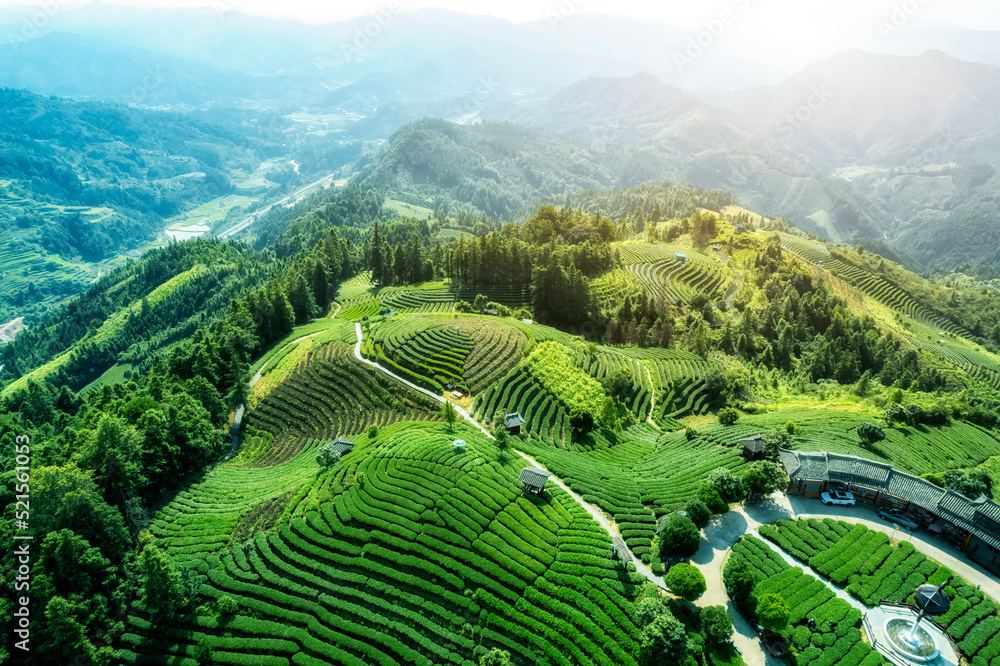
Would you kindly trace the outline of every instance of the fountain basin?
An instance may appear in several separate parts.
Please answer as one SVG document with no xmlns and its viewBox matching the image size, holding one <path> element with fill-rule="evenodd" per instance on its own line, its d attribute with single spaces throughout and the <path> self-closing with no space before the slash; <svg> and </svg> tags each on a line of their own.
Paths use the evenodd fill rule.
<svg viewBox="0 0 1000 666">
<path fill-rule="evenodd" d="M 916 663 L 926 663 L 934 661 L 940 654 L 936 641 L 933 635 L 922 627 L 917 627 L 915 633 L 913 630 L 915 622 L 909 618 L 889 618 L 884 624 L 883 628 L 887 641 L 894 651 L 909 660 Z"/>
</svg>

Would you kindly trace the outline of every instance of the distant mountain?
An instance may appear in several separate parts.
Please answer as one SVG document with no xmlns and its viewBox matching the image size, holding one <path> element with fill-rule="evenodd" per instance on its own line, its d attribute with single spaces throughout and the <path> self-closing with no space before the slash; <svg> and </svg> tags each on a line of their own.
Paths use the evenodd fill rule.
<svg viewBox="0 0 1000 666">
<path fill-rule="evenodd" d="M 467 126 L 457 125 L 440 120 L 425 119 L 398 129 L 381 153 L 364 164 L 354 180 L 364 188 L 373 188 L 388 192 L 414 193 L 431 200 L 443 197 L 477 213 L 499 220 L 509 220 L 524 216 L 543 198 L 558 196 L 568 191 L 607 187 L 618 183 L 615 177 L 604 168 L 590 151 L 559 135 L 544 130 L 524 128 L 510 123 L 483 123 Z"/>
<path fill-rule="evenodd" d="M 286 103 L 314 98 L 320 89 L 289 78 L 255 76 L 232 70 L 225 70 L 194 61 L 157 53 L 133 46 L 111 43 L 97 38 L 68 33 L 54 32 L 23 43 L 0 45 L 0 86 L 27 89 L 40 94 L 108 101 L 145 106 L 200 106 L 212 101 L 235 101 L 243 99 L 283 99 Z"/>
<path fill-rule="evenodd" d="M 884 238 L 927 267 L 947 267 L 963 263 L 1000 265 L 989 230 L 1000 226 L 995 212 L 1000 186 L 993 167 L 1000 161 L 1000 67 L 963 62 L 935 51 L 912 57 L 888 56 L 852 51 L 816 64 L 780 84 L 707 96 L 705 102 L 646 74 L 622 79 L 589 78 L 532 105 L 524 105 L 509 117 L 520 122 L 566 133 L 607 155 L 629 154 L 641 163 L 703 187 L 729 189 L 754 210 L 791 219 L 803 229 L 838 243 L 860 238 Z"/>
<path fill-rule="evenodd" d="M 38 95 L 11 89 L 0 89 L 0 208 L 0 321 L 23 315 L 32 322 L 47 306 L 76 291 L 93 277 L 80 269 L 78 262 L 98 262 L 111 259 L 156 237 L 166 218 L 233 190 L 230 172 L 253 172 L 265 156 L 275 151 L 280 133 L 268 141 L 247 127 L 209 123 L 200 116 L 138 110 L 121 105 L 91 103 Z"/>
<path fill-rule="evenodd" d="M 818 141 L 824 149 L 827 164 L 841 166 L 855 161 L 893 166 L 926 162 L 925 150 L 937 143 L 946 143 L 941 152 L 946 153 L 955 140 L 968 137 L 984 137 L 1000 132 L 1000 67 L 961 61 L 934 50 L 915 57 L 890 56 L 851 51 L 814 65 L 778 85 L 738 91 L 716 98 L 719 102 L 767 130 L 770 136 L 802 142 Z M 953 157 L 942 153 L 937 159 Z"/>
</svg>

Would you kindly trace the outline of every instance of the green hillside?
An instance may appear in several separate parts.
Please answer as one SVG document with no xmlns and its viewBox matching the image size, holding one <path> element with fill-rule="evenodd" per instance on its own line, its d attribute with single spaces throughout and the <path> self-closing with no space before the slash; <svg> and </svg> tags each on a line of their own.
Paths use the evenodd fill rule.
<svg viewBox="0 0 1000 666">
<path fill-rule="evenodd" d="M 29 433 L 40 478 L 36 500 L 44 507 L 88 505 L 82 513 L 54 511 L 43 525 L 57 546 L 109 565 L 84 588 L 69 580 L 39 593 L 50 617 L 38 625 L 50 655 L 89 654 L 98 663 L 253 664 L 478 663 L 495 649 L 516 664 L 648 664 L 666 622 L 697 666 L 744 663 L 726 641 L 709 640 L 695 605 L 669 597 L 660 576 L 677 561 L 662 524 L 728 512 L 762 468 L 742 457 L 740 439 L 761 433 L 771 462 L 776 447 L 861 455 L 936 480 L 961 493 L 986 492 L 1000 448 L 997 386 L 991 381 L 996 294 L 971 277 L 928 281 L 862 249 L 823 245 L 796 235 L 755 229 L 756 215 L 716 213 L 699 204 L 727 203 L 725 197 L 666 184 L 611 194 L 582 193 L 579 208 L 540 207 L 523 223 L 439 243 L 438 220 L 397 219 L 388 224 L 364 216 L 382 205 L 377 193 L 352 192 L 309 199 L 314 208 L 277 233 L 282 256 L 233 243 L 203 240 L 172 244 L 112 272 L 60 314 L 5 345 L 0 438 Z M 853 631 L 838 635 L 796 633 L 799 655 L 830 641 L 859 664 L 870 659 Z M 519 478 L 526 456 L 552 473 L 541 495 L 525 492 Z M 452 400 L 496 438 L 464 422 L 453 425 L 442 401 Z M 33 574 L 64 580 L 70 571 L 53 558 L 42 558 Z M 67 640 L 53 618 L 65 616 L 86 630 Z M 507 435 L 501 424 L 514 411 L 526 421 L 519 434 Z M 882 438 L 864 442 L 858 434 L 870 425 Z M 328 445 L 341 436 L 355 446 L 337 451 Z"/>
</svg>

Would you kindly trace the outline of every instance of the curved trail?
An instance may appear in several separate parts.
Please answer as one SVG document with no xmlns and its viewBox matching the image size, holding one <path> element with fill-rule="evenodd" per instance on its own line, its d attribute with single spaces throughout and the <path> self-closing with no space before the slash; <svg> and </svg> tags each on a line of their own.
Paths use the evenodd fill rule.
<svg viewBox="0 0 1000 666">
<path fill-rule="evenodd" d="M 615 528 L 604 514 L 594 506 L 588 503 L 556 476 L 552 475 L 549 480 L 566 492 L 592 516 L 611 537 L 619 552 L 624 554 L 634 564 L 637 571 L 662 589 L 669 590 L 661 577 L 655 575 L 650 568 L 634 557 Z M 356 358 L 409 387 L 418 391 L 443 404 L 447 401 L 444 397 L 412 383 L 402 378 L 375 362 L 364 358 L 361 354 L 362 331 L 360 323 L 356 323 L 357 340 L 354 351 Z M 465 410 L 458 405 L 453 404 L 457 413 L 485 434 L 488 438 L 493 439 L 492 435 Z M 514 449 L 516 453 L 539 469 L 548 470 L 527 454 Z"/>
<path fill-rule="evenodd" d="M 584 509 L 610 536 L 618 552 L 635 565 L 635 570 L 656 586 L 666 592 L 670 591 L 663 578 L 654 574 L 651 568 L 635 557 L 609 519 L 595 506 L 588 503 L 555 475 L 550 475 L 549 480 L 565 492 Z M 780 663 L 765 653 L 756 635 L 742 616 L 730 608 L 737 629 L 733 637 L 733 642 L 740 650 L 747 666 L 769 666 Z M 447 401 L 444 397 L 412 383 L 373 361 L 364 358 L 361 353 L 362 334 L 361 323 L 356 323 L 357 341 L 354 348 L 354 355 L 360 361 L 376 369 L 399 382 L 443 404 Z M 456 404 L 452 403 L 457 413 L 491 439 L 494 437 L 464 409 Z M 513 449 L 519 455 L 534 466 L 548 472 L 546 468 L 526 453 Z M 715 584 L 721 588 L 720 571 L 715 574 Z M 701 604 L 718 603 L 701 600 Z M 721 603 L 726 606 L 726 600 Z M 706 576 L 709 581 L 713 580 Z"/>
<path fill-rule="evenodd" d="M 647 418 L 647 423 L 648 423 L 659 431 L 662 429 L 660 428 L 653 419 L 653 413 L 655 413 L 655 386 L 652 381 L 651 373 L 648 367 L 645 367 L 647 378 L 649 382 L 651 395 L 650 400 L 650 410 L 649 415 Z"/>
<path fill-rule="evenodd" d="M 669 592 L 662 576 L 655 575 L 651 568 L 636 558 L 607 516 L 597 507 L 588 503 L 556 476 L 552 475 L 548 478 L 582 507 L 609 535 L 618 552 L 623 558 L 633 563 L 635 570 L 660 589 Z M 736 630 L 732 641 L 739 649 L 747 666 L 768 666 L 781 663 L 765 653 L 756 635 L 742 616 L 730 606 Z M 361 362 L 379 371 L 406 386 L 443 404 L 447 399 L 399 376 L 376 362 L 367 359 L 361 354 L 362 334 L 361 323 L 355 323 L 357 340 L 354 347 L 354 356 Z M 721 588 L 721 566 L 710 560 L 706 573 L 709 591 L 699 602 L 698 606 L 719 603 L 728 606 L 728 600 Z M 237 410 L 233 425 L 233 448 L 220 462 L 231 459 L 238 449 L 240 424 L 244 411 L 242 403 Z M 457 414 L 474 426 L 488 438 L 493 439 L 493 435 L 459 405 L 452 403 Z M 549 471 L 526 453 L 513 449 L 519 455 L 532 465 L 542 470 Z M 265 364 L 250 383 L 251 387 L 259 380 Z M 316 333 L 293 341 L 288 344 L 296 344 Z M 732 541 L 723 537 L 728 543 L 725 550 L 732 545 Z M 722 598 L 716 599 L 720 591 Z M 651 400 L 655 401 L 655 393 Z"/>
</svg>

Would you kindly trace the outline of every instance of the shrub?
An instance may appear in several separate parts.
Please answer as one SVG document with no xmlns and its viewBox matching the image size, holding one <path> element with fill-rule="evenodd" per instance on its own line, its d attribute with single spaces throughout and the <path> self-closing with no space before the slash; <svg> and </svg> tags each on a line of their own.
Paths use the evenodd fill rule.
<svg viewBox="0 0 1000 666">
<path fill-rule="evenodd" d="M 891 425 L 905 421 L 906 417 L 904 408 L 900 405 L 894 402 L 890 402 L 886 407 L 883 413 L 883 418 L 887 424 Z"/>
<path fill-rule="evenodd" d="M 794 421 L 788 421 L 785 425 L 785 429 L 787 434 L 791 435 L 795 435 L 797 431 L 797 426 Z"/>
<path fill-rule="evenodd" d="M 487 653 L 482 656 L 479 661 L 479 666 L 510 666 L 511 660 L 509 652 L 497 648 L 493 648 Z"/>
<path fill-rule="evenodd" d="M 702 487 L 699 493 L 699 498 L 708 508 L 713 514 L 720 515 L 728 512 L 729 508 L 728 504 L 721 497 L 717 489 L 711 484 L 706 482 Z"/>
<path fill-rule="evenodd" d="M 774 593 L 767 593 L 760 596 L 756 609 L 756 615 L 761 626 L 772 631 L 778 631 L 787 626 L 790 614 L 790 609 L 781 595 Z"/>
<path fill-rule="evenodd" d="M 717 605 L 705 607 L 702 611 L 701 616 L 702 629 L 707 638 L 720 642 L 728 641 L 732 637 L 734 629 L 733 624 L 733 618 L 723 606 Z"/>
<path fill-rule="evenodd" d="M 661 555 L 665 557 L 677 557 L 684 558 L 692 556 L 697 552 L 701 536 L 700 531 L 689 517 L 678 514 L 672 514 L 660 534 L 660 541 Z"/>
<path fill-rule="evenodd" d="M 688 441 L 692 441 L 696 438 L 698 434 L 696 430 L 690 426 L 685 429 L 685 436 Z"/>
<path fill-rule="evenodd" d="M 706 504 L 700 500 L 692 500 L 685 506 L 685 513 L 699 529 L 705 528 L 711 519 L 712 513 Z"/>
<path fill-rule="evenodd" d="M 925 415 L 924 408 L 917 404 L 908 404 L 904 409 L 906 420 L 909 425 L 916 425 L 924 422 Z"/>
<path fill-rule="evenodd" d="M 681 563 L 673 566 L 664 577 L 664 581 L 673 593 L 688 601 L 696 601 L 707 589 L 705 577 L 695 565 Z"/>
<path fill-rule="evenodd" d="M 688 655 L 687 637 L 683 625 L 668 611 L 657 616 L 642 631 L 640 638 L 640 650 L 644 662 L 651 664 L 663 663 L 678 664 L 684 664 Z"/>
<path fill-rule="evenodd" d="M 857 433 L 863 446 L 870 447 L 877 442 L 885 439 L 885 431 L 878 425 L 868 422 L 863 422 L 857 428 Z"/>
<path fill-rule="evenodd" d="M 780 466 L 770 461 L 758 461 L 751 464 L 743 474 L 743 483 L 748 487 L 766 494 L 787 487 L 788 477 Z"/>
<path fill-rule="evenodd" d="M 724 426 L 731 426 L 736 424 L 740 417 L 739 412 L 733 408 L 726 407 L 728 408 L 719 409 L 718 416 L 719 423 Z"/>
<path fill-rule="evenodd" d="M 369 439 L 374 439 L 377 437 L 379 430 L 377 425 L 373 424 L 367 429 L 367 435 Z"/>
<path fill-rule="evenodd" d="M 924 474 L 919 477 L 939 487 L 944 487 L 945 483 L 945 479 L 940 475 L 936 473 L 929 473 Z"/>
<path fill-rule="evenodd" d="M 641 628 L 646 626 L 661 614 L 669 612 L 665 598 L 660 596 L 645 598 L 635 605 L 636 625 Z"/>
<path fill-rule="evenodd" d="M 739 501 L 744 497 L 745 489 L 741 480 L 733 475 L 733 473 L 727 467 L 721 467 L 712 471 L 708 477 L 708 483 L 712 485 L 717 491 L 722 500 L 727 503 L 731 503 Z"/>
<path fill-rule="evenodd" d="M 316 463 L 322 467 L 332 467 L 336 465 L 340 462 L 341 454 L 333 448 L 334 446 L 333 442 L 327 442 L 319 448 L 316 457 Z"/>
<path fill-rule="evenodd" d="M 218 609 L 221 614 L 227 616 L 235 614 L 238 610 L 238 605 L 237 601 L 227 594 L 218 599 L 217 604 Z"/>
</svg>

